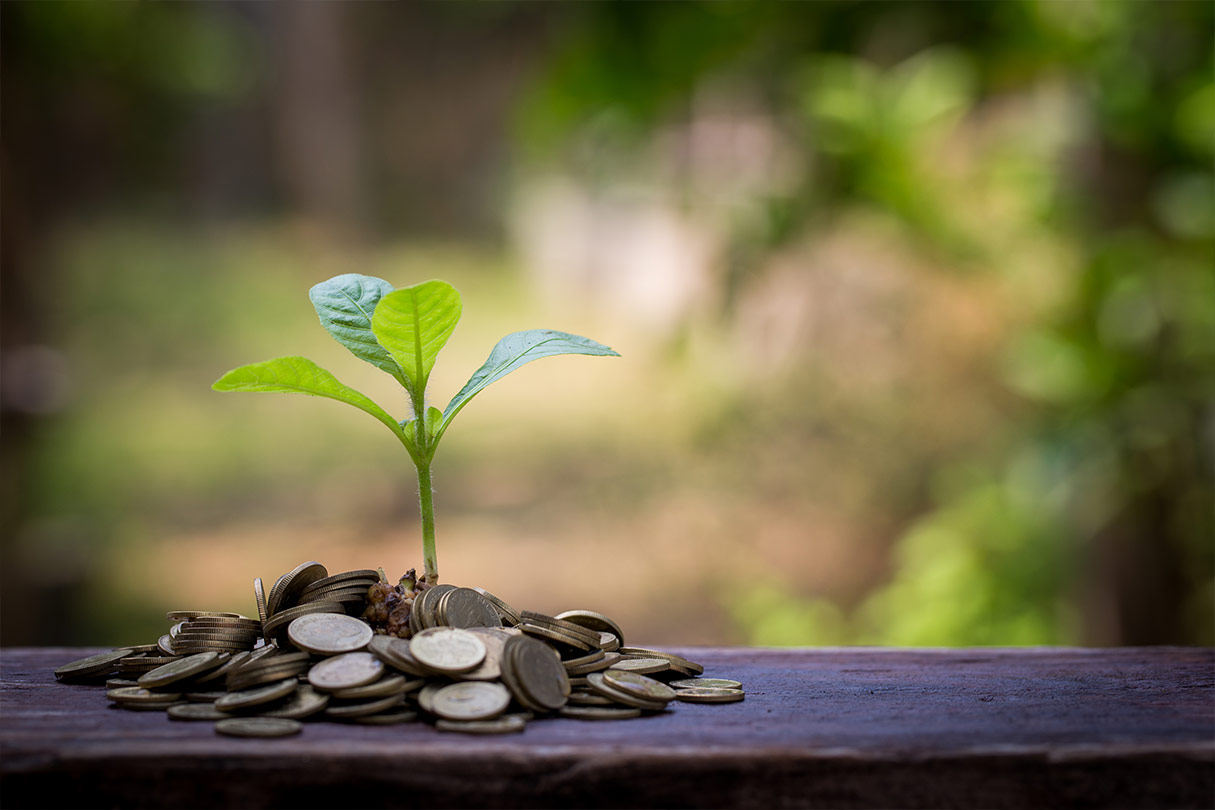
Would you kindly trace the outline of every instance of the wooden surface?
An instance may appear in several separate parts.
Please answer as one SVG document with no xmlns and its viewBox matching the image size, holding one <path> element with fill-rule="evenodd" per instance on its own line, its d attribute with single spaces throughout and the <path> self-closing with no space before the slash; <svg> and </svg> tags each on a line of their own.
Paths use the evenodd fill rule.
<svg viewBox="0 0 1215 810">
<path fill-rule="evenodd" d="M 533 722 L 522 735 L 479 737 L 439 733 L 424 724 L 384 727 L 309 723 L 298 738 L 249 740 L 218 737 L 209 723 L 174 722 L 163 714 L 110 709 L 100 687 L 56 684 L 50 670 L 93 649 L 0 649 L 0 805 L 15 807 L 385 807 L 390 806 L 595 807 L 1210 807 L 1215 805 L 1215 650 L 1188 648 L 1090 650 L 1054 648 L 931 650 L 869 649 L 675 649 L 706 665 L 706 675 L 741 679 L 747 690 L 746 702 L 727 705 L 676 704 L 665 714 L 630 721 L 598 722 L 552 719 Z"/>
</svg>

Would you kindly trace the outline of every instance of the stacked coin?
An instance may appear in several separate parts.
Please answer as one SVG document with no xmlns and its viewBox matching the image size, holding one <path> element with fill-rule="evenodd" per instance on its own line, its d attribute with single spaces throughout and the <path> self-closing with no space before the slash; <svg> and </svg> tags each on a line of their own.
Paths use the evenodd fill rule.
<svg viewBox="0 0 1215 810">
<path fill-rule="evenodd" d="M 277 579 L 267 595 L 261 578 L 254 580 L 254 591 L 266 641 L 277 640 L 282 641 L 288 627 L 298 617 L 319 614 L 347 614 L 353 616 L 361 614 L 366 606 L 368 588 L 381 580 L 375 570 L 365 569 L 329 575 L 327 569 L 318 562 L 310 561 L 302 564 Z"/>
<path fill-rule="evenodd" d="M 611 618 L 589 610 L 568 611 L 555 616 L 517 610 L 486 591 L 442 585 L 420 591 L 410 616 L 415 632 L 408 640 L 375 634 L 371 626 L 348 613 L 355 596 L 383 578 L 369 569 L 328 576 L 323 566 L 310 561 L 279 578 L 267 596 L 259 579 L 254 588 L 262 623 L 238 614 L 173 610 L 166 616 L 176 624 L 159 644 L 122 648 L 67 664 L 54 672 L 63 681 L 98 682 L 116 673 L 122 678 L 107 680 L 107 697 L 121 708 L 166 711 L 173 720 L 213 720 L 218 733 L 248 736 L 272 736 L 297 733 L 303 719 L 384 725 L 430 718 L 438 730 L 480 734 L 518 732 L 539 714 L 587 720 L 622 719 L 664 710 L 674 701 L 693 703 L 733 702 L 744 698 L 739 681 L 697 678 L 705 668 L 681 656 L 657 650 L 622 646 L 623 631 Z"/>
</svg>

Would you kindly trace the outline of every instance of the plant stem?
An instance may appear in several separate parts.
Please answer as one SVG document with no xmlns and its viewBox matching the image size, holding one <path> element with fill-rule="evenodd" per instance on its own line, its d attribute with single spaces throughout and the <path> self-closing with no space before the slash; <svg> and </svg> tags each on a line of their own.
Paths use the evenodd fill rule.
<svg viewBox="0 0 1215 810">
<path fill-rule="evenodd" d="M 429 460 L 417 467 L 419 486 L 419 493 L 423 538 L 424 578 L 429 586 L 438 584 L 437 560 L 436 556 L 432 483 L 431 478 L 430 464 Z"/>
</svg>

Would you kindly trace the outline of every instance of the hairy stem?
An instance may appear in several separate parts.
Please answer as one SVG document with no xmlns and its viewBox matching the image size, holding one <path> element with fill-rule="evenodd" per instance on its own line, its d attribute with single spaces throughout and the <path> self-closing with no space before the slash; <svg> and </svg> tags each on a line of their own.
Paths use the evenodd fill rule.
<svg viewBox="0 0 1215 810">
<path fill-rule="evenodd" d="M 428 460 L 418 466 L 419 494 L 423 537 L 424 579 L 428 585 L 433 586 L 438 584 L 438 576 L 435 540 L 433 498 L 430 464 Z"/>
</svg>

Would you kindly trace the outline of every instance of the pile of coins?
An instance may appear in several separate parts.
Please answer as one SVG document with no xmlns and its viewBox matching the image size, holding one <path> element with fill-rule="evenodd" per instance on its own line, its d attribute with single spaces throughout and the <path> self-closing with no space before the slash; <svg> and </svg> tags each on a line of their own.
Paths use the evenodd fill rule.
<svg viewBox="0 0 1215 810">
<path fill-rule="evenodd" d="M 623 630 L 607 616 L 586 609 L 551 615 L 516 609 L 484 590 L 441 585 L 419 591 L 409 617 L 410 639 L 380 634 L 360 618 L 369 588 L 383 581 L 375 570 L 354 571 L 330 576 L 322 565 L 309 561 L 279 578 L 266 596 L 261 579 L 253 583 L 259 619 L 208 611 L 170 611 L 166 617 L 173 626 L 156 644 L 121 648 L 64 665 L 54 675 L 65 682 L 106 683 L 108 699 L 123 709 L 166 711 L 173 720 L 212 720 L 219 734 L 266 737 L 298 733 L 304 719 L 384 725 L 430 719 L 438 730 L 481 734 L 519 732 L 536 716 L 550 715 L 587 720 L 625 719 L 665 710 L 671 702 L 721 703 L 744 699 L 739 681 L 700 678 L 704 667 L 672 653 L 623 645 Z"/>
</svg>

